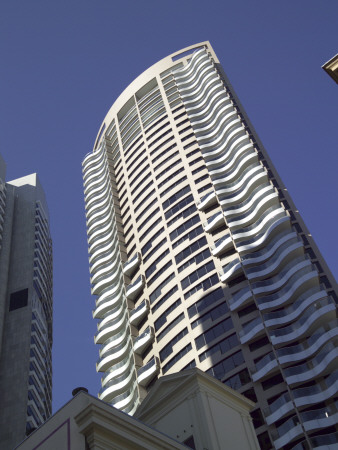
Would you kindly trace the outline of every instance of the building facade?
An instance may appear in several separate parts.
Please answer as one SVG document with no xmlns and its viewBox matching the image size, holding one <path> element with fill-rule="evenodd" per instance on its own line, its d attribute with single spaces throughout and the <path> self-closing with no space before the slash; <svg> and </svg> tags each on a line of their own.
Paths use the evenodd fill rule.
<svg viewBox="0 0 338 450">
<path fill-rule="evenodd" d="M 52 371 L 51 351 L 52 347 L 52 246 L 49 229 L 48 209 L 44 193 L 36 174 L 30 175 L 5 183 L 5 165 L 2 159 L 0 165 L 0 327 L 0 396 L 1 400 L 0 419 L 0 447 L 10 449 L 23 440 L 25 436 L 40 425 L 51 415 Z"/>
<path fill-rule="evenodd" d="M 338 355 L 337 344 L 336 283 L 263 147 L 209 43 L 204 42 L 168 56 L 144 72 L 118 98 L 103 121 L 92 152 L 83 161 L 84 185 L 92 294 L 97 298 L 93 316 L 99 321 L 95 342 L 101 346 L 97 370 L 103 373 L 99 398 L 132 415 L 158 377 L 196 366 L 242 393 L 257 404 L 252 416 L 261 448 L 311 448 L 317 436 L 325 434 L 326 439 L 337 442 L 337 411 L 336 406 Z"/>
</svg>

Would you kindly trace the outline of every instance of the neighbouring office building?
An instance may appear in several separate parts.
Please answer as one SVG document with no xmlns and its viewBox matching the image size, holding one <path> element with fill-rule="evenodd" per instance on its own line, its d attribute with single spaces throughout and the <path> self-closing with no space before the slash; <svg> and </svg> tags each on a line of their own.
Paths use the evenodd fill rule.
<svg viewBox="0 0 338 450">
<path fill-rule="evenodd" d="M 235 389 L 256 403 L 252 418 L 261 448 L 315 448 L 326 443 L 338 443 L 337 424 L 338 353 L 337 300 L 336 283 L 244 111 L 210 44 L 204 42 L 168 56 L 151 67 L 130 84 L 113 105 L 102 123 L 93 150 L 83 161 L 83 171 L 92 293 L 95 297 L 94 319 L 99 319 L 95 342 L 101 345 L 96 369 L 102 373 L 102 387 L 99 398 L 132 415 L 158 378 L 195 366 Z"/>
<path fill-rule="evenodd" d="M 50 235 L 48 209 L 44 192 L 36 174 L 32 174 L 9 182 L 5 182 L 5 164 L 1 157 L 0 162 L 0 396 L 1 400 L 0 417 L 0 447 L 9 450 L 23 440 L 25 436 L 44 422 L 51 414 L 52 374 L 51 352 L 52 346 L 52 245 Z"/>
</svg>

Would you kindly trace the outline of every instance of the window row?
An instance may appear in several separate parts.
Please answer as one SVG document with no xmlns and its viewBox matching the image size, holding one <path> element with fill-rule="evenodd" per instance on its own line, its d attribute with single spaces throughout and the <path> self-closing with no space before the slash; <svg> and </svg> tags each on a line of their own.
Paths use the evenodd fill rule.
<svg viewBox="0 0 338 450">
<path fill-rule="evenodd" d="M 195 341 L 197 349 L 199 349 L 206 345 L 223 334 L 227 332 L 233 328 L 233 323 L 231 318 L 229 317 L 213 327 L 201 335 L 196 338 Z"/>
<path fill-rule="evenodd" d="M 173 245 L 173 250 L 186 240 L 189 239 L 190 241 L 194 239 L 196 237 L 203 233 L 203 228 L 200 224 L 199 226 L 189 232 L 176 241 Z"/>
<path fill-rule="evenodd" d="M 206 184 L 208 185 L 203 186 L 203 187 L 198 189 L 198 193 L 200 194 L 205 191 L 210 189 L 214 186 L 210 183 Z"/>
<path fill-rule="evenodd" d="M 166 209 L 190 191 L 190 187 L 188 186 L 186 186 L 183 188 L 178 192 L 173 195 L 168 199 L 164 202 L 162 206 L 164 210 Z"/>
<path fill-rule="evenodd" d="M 206 259 L 211 256 L 210 250 L 207 247 L 206 249 L 199 253 L 195 255 L 190 259 L 183 264 L 178 268 L 178 273 L 182 272 L 184 270 L 191 265 L 195 263 L 198 264 L 202 262 Z"/>
<path fill-rule="evenodd" d="M 162 261 L 164 257 L 170 253 L 169 249 L 166 249 L 150 266 L 145 272 L 146 278 L 149 278 L 152 273 L 156 270 L 156 268 L 160 261 Z"/>
<path fill-rule="evenodd" d="M 193 345 L 189 344 L 185 347 L 172 358 L 168 363 L 164 365 L 162 370 L 164 375 L 177 361 L 178 361 L 184 357 L 192 348 L 192 346 Z"/>
<path fill-rule="evenodd" d="M 141 252 L 142 256 L 152 247 L 153 243 L 154 240 L 164 232 L 164 227 L 161 228 L 161 229 L 157 231 L 145 245 L 141 248 Z"/>
<path fill-rule="evenodd" d="M 177 264 L 178 264 L 193 253 L 207 244 L 207 241 L 205 236 L 203 236 L 203 237 L 187 247 L 182 251 L 175 256 L 176 265 Z"/>
<path fill-rule="evenodd" d="M 172 208 L 165 213 L 165 216 L 166 220 L 167 220 L 183 208 L 194 200 L 192 195 L 191 194 L 185 198 L 178 203 Z M 169 227 L 169 222 L 168 225 Z"/>
<path fill-rule="evenodd" d="M 176 286 L 175 286 L 172 288 L 160 299 L 158 303 L 151 308 L 152 309 L 152 313 L 155 313 L 159 307 L 163 305 L 174 293 L 178 291 L 178 287 Z"/>
<path fill-rule="evenodd" d="M 145 134 L 149 133 L 149 131 L 150 131 L 160 123 L 164 120 L 168 118 L 168 117 L 169 116 L 165 115 L 162 117 L 149 127 L 145 130 Z"/>
<path fill-rule="evenodd" d="M 173 131 L 172 130 L 170 127 L 168 130 L 167 130 L 159 136 L 153 141 L 149 144 L 148 145 L 149 149 L 150 148 L 154 145 L 164 137 Z M 161 147 L 160 146 L 155 149 L 157 150 Z M 168 142 L 168 140 L 165 141 Z"/>
<path fill-rule="evenodd" d="M 184 295 L 185 300 L 187 300 L 193 294 L 201 289 L 206 290 L 210 289 L 212 286 L 216 285 L 219 281 L 217 274 L 214 274 L 193 287 L 193 288 L 186 292 Z"/>
<path fill-rule="evenodd" d="M 173 351 L 173 346 L 181 340 L 184 336 L 188 334 L 188 332 L 187 328 L 185 328 L 175 336 L 160 352 L 160 361 L 163 362 Z M 182 312 L 181 317 L 182 315 L 181 320 L 183 320 L 184 315 Z"/>
<path fill-rule="evenodd" d="M 164 142 L 159 145 L 153 150 L 150 153 L 151 157 L 153 155 L 165 146 L 171 141 L 174 140 L 174 136 L 171 136 L 164 141 Z M 157 156 L 152 160 L 153 164 L 160 158 L 165 154 L 169 152 L 168 151 L 176 146 L 176 143 L 174 143 L 168 148 L 167 148 L 164 150 Z"/>
<path fill-rule="evenodd" d="M 156 281 L 158 277 L 162 274 L 171 266 L 172 266 L 172 261 L 168 261 L 164 266 L 159 269 L 151 279 L 147 281 L 148 288 L 154 281 Z"/>
<path fill-rule="evenodd" d="M 153 222 L 151 226 L 140 236 L 140 241 L 142 241 L 158 224 L 162 222 L 162 218 L 160 217 L 157 218 L 155 222 Z"/>
<path fill-rule="evenodd" d="M 235 347 L 240 344 L 240 343 L 235 333 L 234 333 L 223 340 L 206 351 L 200 354 L 199 357 L 200 362 L 204 361 L 206 358 L 210 357 L 216 353 L 224 354 L 228 352 Z"/>
<path fill-rule="evenodd" d="M 156 166 L 154 168 L 155 173 L 158 169 L 164 165 L 166 165 L 168 161 L 169 161 L 179 154 L 179 151 L 175 151 L 175 152 L 171 154 Z M 164 152 L 167 153 L 167 152 L 168 151 Z"/>
<path fill-rule="evenodd" d="M 154 198 L 151 203 L 146 207 L 145 208 L 142 212 L 137 215 L 139 216 L 136 216 L 136 222 L 138 222 L 151 207 L 156 203 L 157 203 L 157 198 Z M 142 223 L 142 229 L 145 224 L 146 224 L 147 220 L 147 219 Z M 150 215 L 149 218 L 153 216 L 151 215 Z M 139 210 L 139 207 L 138 208 Z"/>
<path fill-rule="evenodd" d="M 184 176 L 178 180 L 172 184 L 172 185 L 167 188 L 162 192 L 161 191 L 160 196 L 161 198 L 167 194 L 173 189 L 184 181 L 188 179 L 186 178 L 188 177 Z"/>
<path fill-rule="evenodd" d="M 147 137 L 148 142 L 151 139 L 158 133 L 163 129 L 169 125 L 169 122 L 167 122 L 164 124 L 151 134 L 148 136 Z M 150 145 L 149 143 L 149 149 L 153 144 L 152 142 Z"/>
<path fill-rule="evenodd" d="M 166 178 L 160 183 L 158 185 L 159 190 L 162 186 L 163 186 L 180 173 L 184 172 L 185 171 L 184 167 L 181 167 L 172 174 Z M 175 164 L 180 162 L 179 159 Z M 165 194 L 163 193 L 160 195 L 162 196 Z M 186 180 L 186 177 L 185 178 Z"/>
<path fill-rule="evenodd" d="M 229 372 L 244 363 L 244 358 L 241 351 L 238 351 L 229 357 L 225 359 L 207 371 L 207 373 L 216 378 L 220 380 Z"/>
<path fill-rule="evenodd" d="M 154 324 L 155 328 L 155 331 L 157 331 L 166 323 L 168 315 L 178 307 L 181 303 L 181 299 L 179 299 L 173 303 L 169 308 L 167 308 L 155 322 Z M 162 333 L 160 333 L 157 338 L 157 342 L 158 341 L 163 337 Z"/>
<path fill-rule="evenodd" d="M 200 267 L 196 270 L 183 279 L 181 282 L 182 289 L 184 290 L 199 279 L 200 278 L 209 273 L 216 268 L 213 261 L 209 261 L 208 263 Z"/>
<path fill-rule="evenodd" d="M 164 245 L 167 241 L 167 239 L 165 238 L 159 242 L 143 259 L 143 262 L 144 264 L 157 252 L 160 247 Z"/>
<path fill-rule="evenodd" d="M 217 306 L 210 311 L 208 312 L 191 324 L 191 328 L 195 328 L 208 320 L 210 320 L 213 322 L 221 317 L 229 311 L 228 305 L 225 303 L 221 303 L 221 304 Z"/>
<path fill-rule="evenodd" d="M 150 171 L 147 173 L 146 173 L 136 186 L 131 190 L 131 194 L 133 195 L 142 185 L 146 180 L 148 180 L 151 174 Z M 150 181 L 146 187 L 142 190 L 144 191 L 154 182 Z"/>
<path fill-rule="evenodd" d="M 200 222 L 200 219 L 198 214 L 197 214 L 184 222 L 183 224 L 178 227 L 173 231 L 170 234 L 170 240 L 173 241 L 187 230 L 191 228 L 194 225 Z"/>
<path fill-rule="evenodd" d="M 135 213 L 139 210 L 150 197 L 155 193 L 155 189 L 153 189 L 147 196 L 143 198 L 141 202 L 134 208 Z M 144 213 L 146 210 L 145 208 Z M 153 203 L 155 203 L 154 201 Z"/>
<path fill-rule="evenodd" d="M 174 273 L 172 273 L 151 293 L 149 297 L 151 305 L 153 303 L 154 303 L 155 300 L 161 296 L 163 288 L 175 277 Z"/>
<path fill-rule="evenodd" d="M 181 219 L 182 218 L 184 219 L 197 211 L 195 204 L 193 204 L 187 208 L 177 215 L 167 223 L 168 228 L 169 227 L 177 221 Z"/>
<path fill-rule="evenodd" d="M 151 218 L 152 219 L 160 210 L 158 206 L 140 225 L 137 229 L 139 233 L 144 227 L 144 226 L 148 224 Z M 136 219 L 138 221 L 140 217 L 139 215 Z M 155 200 L 156 201 L 152 202 L 151 206 L 157 201 Z M 148 209 L 150 206 L 149 204 Z"/>
<path fill-rule="evenodd" d="M 191 318 L 200 313 L 218 301 L 222 298 L 224 298 L 223 290 L 219 287 L 212 292 L 205 296 L 194 304 L 188 308 L 188 314 L 189 318 Z"/>
<path fill-rule="evenodd" d="M 167 173 L 168 172 L 174 167 L 179 164 L 181 160 L 177 160 L 167 167 L 162 171 L 158 174 L 156 176 L 156 180 L 157 180 Z M 174 176 L 173 174 L 172 176 Z"/>
</svg>

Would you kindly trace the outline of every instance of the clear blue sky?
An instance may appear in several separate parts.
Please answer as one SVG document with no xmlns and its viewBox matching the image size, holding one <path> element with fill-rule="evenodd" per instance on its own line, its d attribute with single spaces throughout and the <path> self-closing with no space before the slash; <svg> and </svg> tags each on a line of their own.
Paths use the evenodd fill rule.
<svg viewBox="0 0 338 450">
<path fill-rule="evenodd" d="M 45 189 L 50 209 L 52 234 L 54 245 L 54 347 L 53 351 L 54 383 L 54 411 L 69 399 L 73 388 L 80 385 L 86 386 L 94 396 L 99 389 L 99 377 L 94 370 L 99 348 L 92 343 L 96 327 L 91 317 L 94 302 L 90 294 L 81 169 L 82 158 L 91 150 L 100 124 L 114 100 L 133 79 L 155 62 L 173 52 L 200 41 L 210 40 L 248 114 L 332 271 L 337 276 L 337 201 L 338 87 L 320 67 L 338 51 L 338 4 L 336 0 L 255 1 L 251 0 L 174 0 L 170 1 L 154 0 L 3 0 L 0 7 L 0 150 L 7 164 L 7 181 L 37 171 Z"/>
</svg>

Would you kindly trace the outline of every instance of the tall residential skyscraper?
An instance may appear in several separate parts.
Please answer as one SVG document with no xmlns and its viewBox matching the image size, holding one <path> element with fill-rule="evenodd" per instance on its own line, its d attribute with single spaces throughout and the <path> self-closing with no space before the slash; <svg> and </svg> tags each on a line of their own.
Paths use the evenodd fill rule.
<svg viewBox="0 0 338 450">
<path fill-rule="evenodd" d="M 1 158 L 0 163 L 0 397 L 1 401 L 0 416 L 0 448 L 12 449 L 51 415 L 52 373 L 51 353 L 52 345 L 52 245 L 50 235 L 48 209 L 44 192 L 36 174 L 30 175 L 5 183 L 5 164 Z"/>
<path fill-rule="evenodd" d="M 210 44 L 204 42 L 173 54 L 154 65 L 132 82 L 111 107 L 99 131 L 93 151 L 84 158 L 83 167 L 92 294 L 97 298 L 93 316 L 99 321 L 95 342 L 101 346 L 97 370 L 103 373 L 99 398 L 131 414 L 159 376 L 196 366 L 257 402 L 252 416 L 261 448 L 314 448 L 329 442 L 338 443 L 336 397 L 338 385 L 338 364 L 336 302 L 336 284 L 243 109 Z"/>
</svg>

